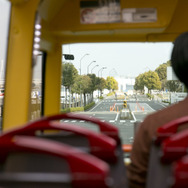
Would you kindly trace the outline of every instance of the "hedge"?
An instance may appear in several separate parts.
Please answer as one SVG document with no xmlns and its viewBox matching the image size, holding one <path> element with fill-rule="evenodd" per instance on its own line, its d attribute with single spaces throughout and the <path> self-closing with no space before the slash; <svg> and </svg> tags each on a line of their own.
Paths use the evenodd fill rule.
<svg viewBox="0 0 188 188">
<path fill-rule="evenodd" d="M 84 107 L 75 107 L 71 108 L 61 109 L 61 113 L 75 112 L 80 111 L 85 111 L 89 109 L 95 105 L 95 102 L 93 102 L 89 104 Z"/>
</svg>

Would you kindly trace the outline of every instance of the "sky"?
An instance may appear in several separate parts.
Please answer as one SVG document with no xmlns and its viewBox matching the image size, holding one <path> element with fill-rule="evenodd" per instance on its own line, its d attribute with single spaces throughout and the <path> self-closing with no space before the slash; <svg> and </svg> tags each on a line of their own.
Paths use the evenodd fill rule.
<svg viewBox="0 0 188 188">
<path fill-rule="evenodd" d="M 0 79 L 3 79 L 4 77 L 5 66 L 6 54 L 6 50 L 8 38 L 8 29 L 9 17 L 10 3 L 7 1 L 0 0 L 0 37 L 1 35 L 0 40 Z"/>
<path fill-rule="evenodd" d="M 91 69 L 93 69 L 92 73 L 94 73 L 98 76 L 101 76 L 102 71 L 102 77 L 106 78 L 108 76 L 114 76 L 115 72 L 116 72 L 118 76 L 136 77 L 140 74 L 150 70 L 154 71 L 159 65 L 165 63 L 170 60 L 171 52 L 173 45 L 172 43 L 85 43 L 81 44 L 68 44 L 63 46 L 63 54 L 73 54 L 75 59 L 73 60 L 68 60 L 76 67 L 80 74 L 80 59 L 81 61 L 81 74 L 87 74 L 88 67 L 91 74 Z M 101 70 L 102 67 L 106 67 L 107 69 Z M 92 61 L 96 61 L 90 65 L 89 65 Z M 99 66 L 94 68 L 95 65 L 99 65 Z M 88 53 L 90 55 L 83 56 Z M 63 61 L 67 61 L 64 58 Z"/>
</svg>

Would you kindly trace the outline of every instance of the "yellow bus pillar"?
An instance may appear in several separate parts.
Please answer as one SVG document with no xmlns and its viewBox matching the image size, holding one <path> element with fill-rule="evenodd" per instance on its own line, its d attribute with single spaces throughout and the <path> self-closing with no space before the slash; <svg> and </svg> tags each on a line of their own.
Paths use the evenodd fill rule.
<svg viewBox="0 0 188 188">
<path fill-rule="evenodd" d="M 61 80 L 62 74 L 61 76 L 62 62 L 62 44 L 55 44 L 54 50 L 49 52 L 48 51 L 46 65 L 45 84 L 45 92 L 44 97 L 45 95 L 44 104 L 45 104 L 44 109 L 44 115 L 51 115 L 56 114 L 60 112 L 60 96 L 61 84 Z"/>
<path fill-rule="evenodd" d="M 35 17 L 36 11 L 39 1 L 39 0 L 20 1 L 16 1 L 12 0 L 11 14 L 10 23 L 10 27 L 8 47 L 7 65 L 6 70 L 5 94 L 3 116 L 3 130 L 7 130 L 16 126 L 19 126 L 27 122 L 29 117 L 28 113 L 30 104 L 31 89 L 31 85 L 32 69 L 31 71 L 32 63 L 33 36 L 35 21 Z M 20 74 L 20 70 L 22 70 L 22 74 Z"/>
</svg>

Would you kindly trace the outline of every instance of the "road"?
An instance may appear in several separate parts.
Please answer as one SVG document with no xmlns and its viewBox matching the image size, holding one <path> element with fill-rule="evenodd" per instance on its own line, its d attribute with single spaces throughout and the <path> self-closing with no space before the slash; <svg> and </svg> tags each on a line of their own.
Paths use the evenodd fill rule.
<svg viewBox="0 0 188 188">
<path fill-rule="evenodd" d="M 117 127 L 118 127 L 120 136 L 122 141 L 122 144 L 130 144 L 133 142 L 135 129 L 134 128 L 136 123 L 141 122 L 142 122 L 145 117 L 149 114 L 155 112 L 153 111 L 159 110 L 166 107 L 164 105 L 158 102 L 147 100 L 149 99 L 144 96 L 132 96 L 127 99 L 127 103 L 132 114 L 132 118 L 130 119 L 121 119 L 120 111 L 123 109 L 123 99 L 119 100 L 115 100 L 115 98 L 113 97 L 107 98 L 97 103 L 93 108 L 86 112 L 81 112 L 81 115 L 82 114 L 94 117 L 101 119 L 101 121 L 106 121 Z M 90 123 L 82 121 L 72 120 L 64 120 L 64 122 L 75 124 L 78 124 L 82 126 L 86 127 L 95 131 L 99 131 L 97 126 L 94 126 Z"/>
</svg>

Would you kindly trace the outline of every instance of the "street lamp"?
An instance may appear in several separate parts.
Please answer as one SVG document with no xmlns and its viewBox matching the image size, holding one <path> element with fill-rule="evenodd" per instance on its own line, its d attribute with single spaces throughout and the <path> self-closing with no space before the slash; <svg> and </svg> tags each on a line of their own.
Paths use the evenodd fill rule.
<svg viewBox="0 0 188 188">
<path fill-rule="evenodd" d="M 99 66 L 100 65 L 95 65 L 91 70 L 91 74 L 92 72 L 92 71 L 94 68 Z"/>
<path fill-rule="evenodd" d="M 102 69 L 101 72 L 101 79 L 102 77 L 102 71 L 108 67 L 106 67 Z"/>
<path fill-rule="evenodd" d="M 111 69 L 111 71 L 109 71 L 109 76 L 117 75 L 117 72 L 115 68 Z"/>
<path fill-rule="evenodd" d="M 99 76 L 99 72 L 102 71 L 108 67 L 102 67 L 98 72 L 98 78 Z M 101 72 L 101 76 L 102 78 L 102 74 Z"/>
<path fill-rule="evenodd" d="M 89 74 L 89 66 L 93 63 L 97 61 L 92 61 L 87 67 L 87 74 Z"/>
<path fill-rule="evenodd" d="M 98 72 L 98 78 L 99 76 L 99 72 L 102 71 L 108 67 L 102 67 Z M 99 89 L 98 91 L 98 99 L 99 97 Z M 101 76 L 102 78 L 102 74 L 101 72 Z"/>
<path fill-rule="evenodd" d="M 88 54 L 88 53 L 84 55 L 80 60 L 80 76 L 81 74 L 81 62 L 84 57 L 90 54 Z"/>
</svg>

